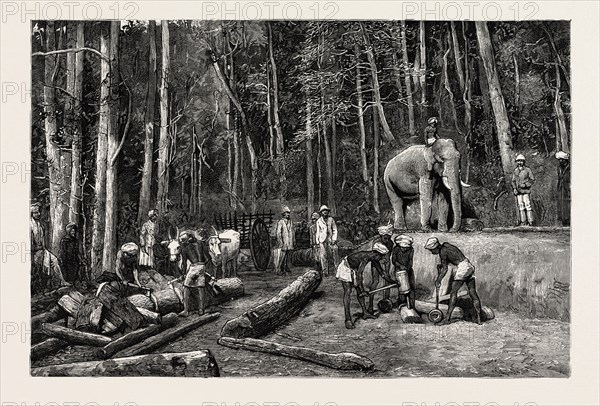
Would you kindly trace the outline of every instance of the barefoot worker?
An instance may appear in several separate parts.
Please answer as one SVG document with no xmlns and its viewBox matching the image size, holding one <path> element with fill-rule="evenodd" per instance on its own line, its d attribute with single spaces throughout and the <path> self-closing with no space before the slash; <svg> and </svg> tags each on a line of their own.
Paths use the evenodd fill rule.
<svg viewBox="0 0 600 406">
<path fill-rule="evenodd" d="M 344 258 L 337 269 L 336 278 L 340 280 L 344 289 L 343 298 L 343 302 L 345 314 L 345 324 L 346 328 L 351 329 L 355 327 L 350 312 L 350 299 L 353 285 L 356 287 L 358 300 L 363 312 L 362 319 L 372 319 L 377 317 L 375 315 L 367 311 L 365 304 L 365 297 L 369 295 L 365 291 L 363 284 L 363 272 L 366 265 L 370 262 L 372 268 L 376 269 L 380 276 L 393 285 L 395 282 L 387 274 L 382 267 L 380 263 L 382 259 L 389 251 L 382 243 L 374 243 L 372 251 L 361 251 L 353 253 Z"/>
<path fill-rule="evenodd" d="M 413 239 L 406 235 L 397 235 L 394 240 L 396 244 L 393 248 L 391 256 L 394 269 L 393 275 L 394 274 L 399 284 L 398 289 L 398 304 L 409 302 L 410 308 L 415 309 L 415 290 L 416 286 L 415 281 L 415 277 L 413 267 L 413 258 L 414 254 Z M 408 294 L 402 292 L 402 273 L 406 273 L 410 290 Z"/>
<path fill-rule="evenodd" d="M 439 324 L 449 324 L 451 316 L 456 304 L 457 296 L 459 290 L 464 283 L 468 288 L 468 292 L 473 302 L 477 315 L 477 323 L 481 325 L 481 314 L 482 312 L 480 300 L 476 290 L 475 277 L 475 268 L 464 255 L 459 248 L 447 242 L 440 244 L 437 238 L 432 237 L 427 240 L 424 248 L 428 250 L 434 255 L 439 255 L 441 263 L 438 267 L 439 271 L 435 284 L 437 289 L 441 286 L 441 282 L 448 270 L 448 264 L 454 265 L 451 275 L 451 279 L 452 283 L 448 311 L 444 320 Z"/>
</svg>

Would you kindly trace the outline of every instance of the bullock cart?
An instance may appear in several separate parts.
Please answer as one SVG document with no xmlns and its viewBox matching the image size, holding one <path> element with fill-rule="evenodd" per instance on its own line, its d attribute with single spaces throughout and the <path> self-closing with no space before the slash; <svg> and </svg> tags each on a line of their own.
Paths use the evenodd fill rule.
<svg viewBox="0 0 600 406">
<path fill-rule="evenodd" d="M 273 222 L 273 212 L 265 212 L 252 214 L 234 213 L 220 214 L 215 216 L 214 221 L 218 228 L 222 230 L 232 229 L 240 233 L 240 249 L 249 249 L 256 269 L 261 271 L 265 271 L 269 265 L 271 254 L 271 229 Z"/>
</svg>

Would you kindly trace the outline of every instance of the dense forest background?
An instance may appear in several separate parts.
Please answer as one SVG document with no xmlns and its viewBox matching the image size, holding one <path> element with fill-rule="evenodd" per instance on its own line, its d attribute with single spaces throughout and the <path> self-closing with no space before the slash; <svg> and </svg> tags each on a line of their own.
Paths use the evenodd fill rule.
<svg viewBox="0 0 600 406">
<path fill-rule="evenodd" d="M 430 115 L 440 118 L 440 136 L 455 139 L 462 155 L 462 178 L 473 187 L 464 190 L 467 217 L 479 218 L 487 227 L 515 225 L 515 199 L 506 183 L 516 154 L 523 153 L 537 180 L 532 196 L 537 225 L 556 224 L 556 150 L 569 151 L 571 134 L 570 77 L 570 23 L 555 21 L 494 22 L 396 21 L 353 22 L 349 21 L 155 21 L 87 22 L 38 21 L 32 24 L 32 198 L 46 208 L 50 245 L 56 249 L 68 221 L 79 223 L 83 248 L 94 272 L 113 262 L 118 244 L 136 239 L 149 208 L 168 209 L 179 227 L 212 224 L 215 213 L 279 210 L 282 203 L 291 206 L 295 222 L 305 220 L 321 203 L 331 206 L 333 215 L 344 220 L 367 216 L 386 223 L 394 217 L 382 183 L 383 169 L 390 158 L 409 145 L 423 143 L 423 130 Z M 418 228 L 417 204 L 407 215 Z"/>
</svg>

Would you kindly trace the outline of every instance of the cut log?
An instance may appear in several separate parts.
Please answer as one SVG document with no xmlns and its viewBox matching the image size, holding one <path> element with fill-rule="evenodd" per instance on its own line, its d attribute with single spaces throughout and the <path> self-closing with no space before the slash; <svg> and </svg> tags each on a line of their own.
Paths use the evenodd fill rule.
<svg viewBox="0 0 600 406">
<path fill-rule="evenodd" d="M 417 312 L 420 313 L 428 314 L 431 310 L 435 309 L 435 305 L 436 304 L 417 300 L 415 302 L 415 307 Z M 462 320 L 464 316 L 462 308 L 456 306 L 452 314 L 451 320 Z M 448 311 L 448 305 L 439 304 L 439 309 L 446 315 Z"/>
<path fill-rule="evenodd" d="M 250 309 L 238 317 L 228 321 L 224 326 L 221 332 L 221 336 L 240 338 L 250 337 L 255 338 L 262 336 L 270 332 L 280 325 L 286 322 L 301 311 L 321 282 L 321 276 L 316 270 L 308 270 L 288 286 L 282 290 L 275 296 L 269 300 Z"/>
<path fill-rule="evenodd" d="M 177 339 L 191 331 L 205 324 L 213 321 L 220 317 L 220 313 L 216 312 L 217 313 L 211 313 L 200 316 L 191 317 L 184 322 L 177 325 L 158 334 L 148 338 L 141 342 L 118 353 L 118 357 L 125 357 L 149 353 Z"/>
<path fill-rule="evenodd" d="M 70 295 L 69 294 L 61 297 L 57 304 L 70 316 L 75 318 L 81 304 L 84 299 L 84 297 L 79 298 L 76 294 Z"/>
<path fill-rule="evenodd" d="M 251 351 L 268 353 L 297 359 L 340 370 L 369 370 L 373 368 L 374 364 L 370 359 L 353 353 L 328 353 L 323 351 L 301 347 L 285 345 L 264 340 L 249 338 L 238 339 L 229 337 L 221 337 L 217 342 L 221 345 L 236 349 L 242 349 Z"/>
<path fill-rule="evenodd" d="M 73 344 L 79 344 L 93 346 L 104 346 L 111 342 L 111 339 L 102 335 L 79 331 L 72 329 L 47 323 L 43 323 L 42 326 L 42 331 L 48 336 L 61 339 Z"/>
<path fill-rule="evenodd" d="M 156 310 L 154 303 L 151 298 L 143 294 L 138 294 L 130 296 L 129 295 L 128 299 L 132 304 L 138 308 L 142 308 L 153 311 L 157 311 Z"/>
<path fill-rule="evenodd" d="M 49 292 L 41 293 L 43 294 L 34 295 L 31 299 L 31 307 L 32 311 L 37 312 L 42 311 L 46 309 L 51 305 L 55 303 L 63 296 L 70 292 L 75 290 L 71 285 L 66 287 L 61 287 Z"/>
<path fill-rule="evenodd" d="M 101 330 L 103 334 L 111 335 L 112 334 L 116 333 L 120 328 L 122 324 L 122 319 L 121 321 L 121 325 L 116 325 L 108 319 L 104 319 L 102 322 Z"/>
<path fill-rule="evenodd" d="M 91 326 L 91 317 L 92 313 L 97 312 L 97 309 L 102 306 L 98 298 L 94 297 L 85 298 L 79 307 L 75 319 L 76 319 L 74 327 L 79 330 L 93 330 L 98 327 Z"/>
<path fill-rule="evenodd" d="M 138 277 L 141 285 L 154 291 L 162 290 L 168 288 L 168 279 L 156 271 L 152 270 L 148 270 L 139 272 Z"/>
<path fill-rule="evenodd" d="M 400 311 L 400 316 L 404 324 L 405 323 L 421 323 L 422 321 L 421 317 L 420 316 L 414 309 L 410 309 L 406 306 L 401 306 Z"/>
<path fill-rule="evenodd" d="M 207 306 L 216 305 L 235 299 L 244 295 L 244 285 L 241 279 L 237 278 L 224 278 L 218 280 L 215 284 L 220 293 L 218 294 L 210 294 L 211 288 L 207 287 L 206 292 Z M 180 301 L 183 300 L 183 286 L 181 282 L 175 282 L 170 285 Z M 196 290 L 191 290 L 191 302 L 190 311 L 198 310 L 198 298 Z"/>
<path fill-rule="evenodd" d="M 51 323 L 67 317 L 67 313 L 63 309 L 57 305 L 55 305 L 47 311 L 34 316 L 32 316 L 31 322 L 32 330 L 36 330 L 40 327 L 42 323 Z"/>
<path fill-rule="evenodd" d="M 145 325 L 146 324 L 160 324 L 161 320 L 161 315 L 155 312 L 150 311 L 143 308 L 136 308 L 141 315 L 143 316 Z"/>
<path fill-rule="evenodd" d="M 153 293 L 157 303 L 158 307 L 157 312 L 161 314 L 165 314 L 173 312 L 177 313 L 183 310 L 183 305 L 178 296 L 172 287 L 167 285 L 167 287 L 161 290 L 155 291 Z"/>
<path fill-rule="evenodd" d="M 292 265 L 297 266 L 305 266 L 314 267 L 316 263 L 314 255 L 312 248 L 308 248 L 304 249 L 293 250 L 290 254 L 290 261 Z"/>
<path fill-rule="evenodd" d="M 112 312 L 125 322 L 133 331 L 143 325 L 144 319 L 137 309 L 127 298 L 122 296 L 114 287 L 108 284 L 105 284 L 98 289 L 97 296 L 104 307 Z"/>
<path fill-rule="evenodd" d="M 90 325 L 93 329 L 97 331 L 100 327 L 101 325 L 102 317 L 103 305 L 100 303 L 92 312 L 89 317 Z"/>
<path fill-rule="evenodd" d="M 118 352 L 132 346 L 173 326 L 177 323 L 178 319 L 177 315 L 174 313 L 170 313 L 163 317 L 160 324 L 156 325 L 152 325 L 145 328 L 133 331 L 111 342 L 97 351 L 97 356 L 102 359 L 106 359 L 111 357 Z"/>
<path fill-rule="evenodd" d="M 103 376 L 174 376 L 197 377 L 219 377 L 219 371 L 218 366 L 210 350 L 202 350 L 184 353 L 153 354 L 124 358 L 120 358 L 101 361 L 91 361 L 32 368 L 31 376 L 67 376 L 80 377 Z"/>
<path fill-rule="evenodd" d="M 32 344 L 30 357 L 31 361 L 35 361 L 44 357 L 48 355 L 53 354 L 63 348 L 67 347 L 69 344 L 67 341 L 56 338 L 50 338 L 37 344 L 33 345 Z"/>
</svg>

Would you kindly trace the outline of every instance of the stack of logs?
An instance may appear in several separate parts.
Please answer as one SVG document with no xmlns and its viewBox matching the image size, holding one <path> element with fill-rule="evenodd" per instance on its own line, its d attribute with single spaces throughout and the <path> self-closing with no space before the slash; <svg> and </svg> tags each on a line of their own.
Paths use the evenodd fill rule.
<svg viewBox="0 0 600 406">
<path fill-rule="evenodd" d="M 175 313 L 183 309 L 181 283 L 173 283 L 154 271 L 140 272 L 140 281 L 144 287 L 151 288 L 151 293 L 141 293 L 127 296 L 122 284 L 115 282 L 102 283 L 96 291 L 84 295 L 71 287 L 64 288 L 33 298 L 32 310 L 36 313 L 45 306 L 47 310 L 32 316 L 32 337 L 31 360 L 35 361 L 71 345 L 96 347 L 96 361 L 74 363 L 32 368 L 32 375 L 37 376 L 134 376 L 138 375 L 167 376 L 181 375 L 190 376 L 218 376 L 219 370 L 212 354 L 207 350 L 178 354 L 148 354 L 206 323 L 212 322 L 220 316 L 218 312 L 181 319 Z M 242 296 L 245 288 L 239 278 L 217 280 L 218 293 L 208 294 L 210 306 Z"/>
</svg>

